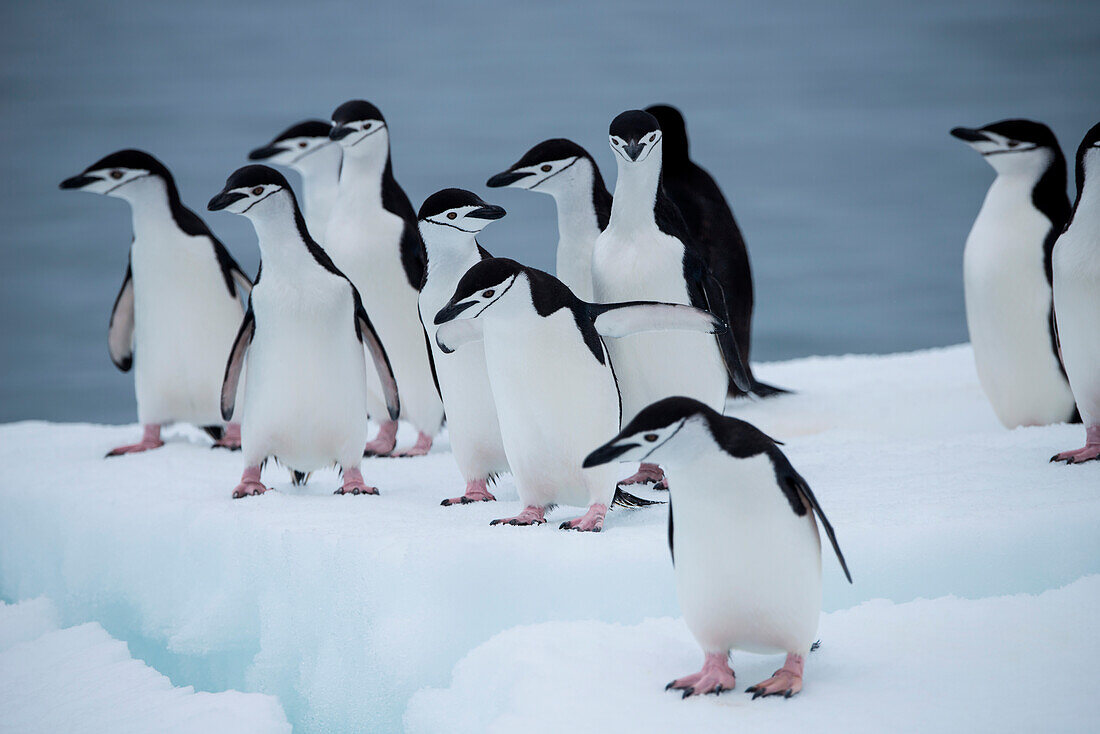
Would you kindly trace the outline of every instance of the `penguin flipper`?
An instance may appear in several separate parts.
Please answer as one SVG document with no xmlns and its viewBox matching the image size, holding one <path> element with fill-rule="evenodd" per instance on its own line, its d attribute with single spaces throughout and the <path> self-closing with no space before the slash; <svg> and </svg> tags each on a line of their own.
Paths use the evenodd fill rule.
<svg viewBox="0 0 1100 734">
<path fill-rule="evenodd" d="M 726 324 L 718 317 L 701 309 L 681 304 L 638 301 L 606 304 L 588 304 L 588 311 L 596 330 L 601 336 L 617 338 L 645 331 L 682 330 L 716 333 L 727 330 Z"/>
<path fill-rule="evenodd" d="M 380 339 L 362 304 L 358 292 L 354 290 L 354 295 L 356 311 L 356 331 L 360 342 L 366 346 L 370 354 L 381 383 L 384 397 L 391 420 L 397 420 L 400 414 L 400 402 L 396 380 L 388 356 Z"/>
<path fill-rule="evenodd" d="M 241 268 L 234 262 L 234 266 L 231 270 L 231 276 L 236 283 L 243 298 L 246 302 L 250 294 L 253 286 L 253 282 Z"/>
<path fill-rule="evenodd" d="M 128 265 L 124 280 L 113 306 L 108 329 L 108 347 L 112 361 L 120 371 L 125 372 L 131 370 L 133 359 L 133 337 L 135 316 L 134 311 L 134 290 L 131 267 Z"/>
<path fill-rule="evenodd" d="M 751 374 L 741 355 L 731 330 L 727 328 L 720 332 L 716 332 L 716 338 L 729 375 L 736 386 L 745 393 L 752 391 L 753 381 Z M 701 274 L 701 285 L 708 309 L 724 321 L 728 321 L 728 311 L 724 292 L 721 285 L 710 271 L 707 270 Z"/>
<path fill-rule="evenodd" d="M 803 502 L 811 508 L 824 529 L 848 581 L 852 584 L 852 578 L 839 545 L 833 528 L 805 479 L 792 469 L 780 478 L 788 489 L 802 498 Z"/>
<path fill-rule="evenodd" d="M 463 345 L 471 342 L 483 340 L 482 323 L 476 319 L 456 319 L 440 325 L 436 332 L 436 343 L 444 353 L 450 354 Z"/>
<path fill-rule="evenodd" d="M 226 367 L 220 398 L 220 407 L 223 419 L 229 421 L 233 417 L 238 385 L 243 368 L 245 355 L 255 333 L 255 320 L 253 311 L 250 304 L 240 327 L 229 356 Z"/>
</svg>

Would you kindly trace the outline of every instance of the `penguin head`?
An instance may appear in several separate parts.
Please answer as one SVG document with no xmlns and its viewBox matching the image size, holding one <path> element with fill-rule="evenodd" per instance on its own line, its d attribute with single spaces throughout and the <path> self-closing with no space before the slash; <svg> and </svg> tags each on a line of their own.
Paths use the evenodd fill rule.
<svg viewBox="0 0 1100 734">
<path fill-rule="evenodd" d="M 993 123 L 977 129 L 957 127 L 950 131 L 951 135 L 965 142 L 982 155 L 989 164 L 999 173 L 1023 172 L 1032 169 L 1044 169 L 1053 157 L 1061 158 L 1061 151 L 1057 140 L 1050 128 L 1041 123 L 1024 119 L 1010 119 Z"/>
<path fill-rule="evenodd" d="M 715 441 L 709 429 L 709 420 L 718 414 L 701 402 L 685 397 L 669 397 L 647 406 L 612 439 L 589 454 L 583 462 L 584 469 L 613 462 L 646 462 L 666 464 L 688 460 Z"/>
<path fill-rule="evenodd" d="M 211 199 L 207 207 L 209 211 L 218 211 L 222 210 L 251 217 L 269 214 L 274 203 L 286 204 L 287 200 L 294 202 L 294 195 L 285 177 L 274 169 L 265 165 L 254 164 L 245 166 L 237 170 L 229 176 L 222 191 Z"/>
<path fill-rule="evenodd" d="M 88 166 L 81 174 L 68 178 L 60 183 L 60 188 L 84 191 L 121 198 L 130 199 L 153 187 L 162 190 L 165 185 L 174 189 L 174 182 L 168 169 L 158 160 L 151 155 L 142 151 L 129 149 L 113 153 Z"/>
<path fill-rule="evenodd" d="M 388 130 L 384 117 L 376 106 L 364 100 L 350 100 L 336 108 L 332 116 L 332 128 L 329 134 L 331 139 L 339 142 L 346 154 L 361 157 L 366 157 L 379 152 L 389 152 Z"/>
<path fill-rule="evenodd" d="M 610 146 L 618 157 L 620 165 L 641 163 L 649 159 L 653 152 L 660 148 L 662 140 L 662 130 L 656 117 L 649 113 L 641 110 L 629 110 L 618 115 L 611 123 L 609 130 Z"/>
<path fill-rule="evenodd" d="M 249 154 L 249 159 L 255 161 L 263 160 L 274 164 L 292 167 L 318 151 L 336 143 L 329 137 L 332 127 L 330 123 L 318 120 L 308 120 L 291 126 L 278 135 L 267 145 L 252 150 Z"/>
<path fill-rule="evenodd" d="M 506 258 L 490 258 L 481 261 L 469 269 L 460 280 L 453 295 L 449 301 L 434 317 L 434 324 L 438 326 L 456 319 L 475 319 L 500 300 L 511 290 L 524 271 L 524 267 L 517 262 Z"/>
<path fill-rule="evenodd" d="M 1086 134 L 1078 148 L 1076 156 L 1076 182 L 1078 194 L 1078 200 L 1080 200 L 1080 194 L 1083 188 L 1086 175 L 1090 173 L 1095 177 L 1100 171 L 1100 122 L 1091 128 Z"/>
<path fill-rule="evenodd" d="M 491 177 L 485 184 L 490 188 L 511 187 L 537 191 L 554 195 L 564 192 L 583 177 L 591 178 L 593 172 L 585 167 L 595 170 L 595 164 L 588 152 L 578 144 L 567 139 L 558 138 L 544 141 L 533 147 L 508 169 Z"/>
<path fill-rule="evenodd" d="M 473 192 L 456 188 L 448 188 L 437 192 L 428 197 L 422 205 L 418 214 L 419 227 L 423 236 L 433 238 L 454 236 L 463 237 L 471 237 L 479 232 L 492 221 L 502 218 L 506 213 L 502 207 L 488 204 Z"/>
<path fill-rule="evenodd" d="M 646 108 L 645 111 L 657 119 L 662 136 L 663 158 L 666 164 L 686 163 L 689 159 L 688 140 L 685 121 L 681 112 L 674 106 L 663 104 L 657 104 Z"/>
</svg>

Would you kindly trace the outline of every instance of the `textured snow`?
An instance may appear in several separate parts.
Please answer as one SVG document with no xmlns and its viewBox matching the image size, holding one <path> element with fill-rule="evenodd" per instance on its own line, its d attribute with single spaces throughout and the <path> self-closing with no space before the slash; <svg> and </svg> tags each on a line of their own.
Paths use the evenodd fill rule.
<svg viewBox="0 0 1100 734">
<path fill-rule="evenodd" d="M 681 619 L 652 619 L 630 626 L 591 621 L 546 623 L 512 629 L 479 646 L 456 666 L 450 688 L 423 690 L 412 697 L 404 720 L 407 734 L 482 732 L 560 732 L 569 730 L 643 732 L 718 732 L 732 729 L 757 733 L 806 731 L 887 732 L 1087 731 L 1096 724 L 1091 704 L 1099 676 L 1093 671 L 1100 641 L 1093 631 L 1100 602 L 1100 576 L 1089 576 L 1057 591 L 977 600 L 948 597 L 897 604 L 881 599 L 823 616 L 819 632 L 823 645 L 807 659 L 803 690 L 796 699 L 753 699 L 743 689 L 767 678 L 783 664 L 783 657 L 734 653 L 737 691 L 683 701 L 679 692 L 663 690 L 668 681 L 701 668 L 702 655 Z"/>
<path fill-rule="evenodd" d="M 489 527 L 488 521 L 520 510 L 510 478 L 493 490 L 501 502 L 444 508 L 438 502 L 464 486 L 443 439 L 427 458 L 364 460 L 363 476 L 382 490 L 379 497 L 333 497 L 337 474 L 320 471 L 306 488 L 291 488 L 285 472 L 270 465 L 263 477 L 279 491 L 243 500 L 228 499 L 241 471 L 239 454 L 212 451 L 196 430 L 168 431 L 164 450 L 104 461 L 103 452 L 138 435 L 139 428 L 29 422 L 0 426 L 0 597 L 12 600 L 47 595 L 68 625 L 94 620 L 176 684 L 214 692 L 230 689 L 275 694 L 299 731 L 397 730 L 411 697 L 420 689 L 447 687 L 457 662 L 505 629 L 554 622 L 653 624 L 644 620 L 679 616 L 666 543 L 667 509 L 614 510 L 600 535 L 561 532 L 556 525 L 582 508 L 560 507 L 538 528 Z M 775 400 L 731 403 L 730 409 L 786 443 L 785 452 L 811 485 L 834 524 L 856 581 L 849 587 L 832 557 L 825 555 L 824 610 L 844 610 L 877 597 L 901 603 L 950 595 L 968 599 L 1047 591 L 1100 571 L 1100 462 L 1070 467 L 1046 463 L 1054 452 L 1083 443 L 1080 425 L 1003 430 L 980 393 L 968 346 L 901 355 L 816 358 L 753 367 L 761 379 L 799 391 Z M 824 634 L 827 655 L 852 688 L 871 686 L 875 675 L 853 662 L 861 649 Z M 686 634 L 676 633 L 675 656 L 653 669 L 661 684 L 698 666 L 697 653 Z M 954 666 L 952 650 L 929 638 L 923 648 L 928 678 Z M 624 676 L 619 694 L 663 697 L 661 689 Z M 1029 630 L 1004 644 L 1040 656 L 1044 649 Z M 829 671 L 813 659 L 806 690 L 829 685 Z M 641 634 L 629 633 L 639 657 L 658 644 Z M 918 684 L 896 694 L 936 705 Z M 753 677 L 775 662 L 738 672 Z"/>
<path fill-rule="evenodd" d="M 57 609 L 48 600 L 41 598 L 12 605 L 0 604 L 0 731 L 25 733 L 44 732 L 136 734 L 155 731 L 176 734 L 244 734 L 289 733 L 290 726 L 277 700 L 270 696 L 229 691 L 218 693 L 195 692 L 191 687 L 175 688 L 166 677 L 130 656 L 126 643 L 113 639 L 100 625 L 92 622 L 59 630 Z"/>
</svg>

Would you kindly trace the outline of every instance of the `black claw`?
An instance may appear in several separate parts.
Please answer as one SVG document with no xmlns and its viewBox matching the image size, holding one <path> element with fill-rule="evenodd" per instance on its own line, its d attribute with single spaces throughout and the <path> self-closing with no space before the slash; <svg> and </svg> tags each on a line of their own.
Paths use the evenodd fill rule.
<svg viewBox="0 0 1100 734">
<path fill-rule="evenodd" d="M 790 699 L 793 695 L 793 689 L 789 689 L 785 692 L 784 697 Z"/>
<path fill-rule="evenodd" d="M 688 687 L 684 689 L 684 691 L 681 699 L 685 699 L 690 696 L 694 693 L 693 687 Z"/>
<path fill-rule="evenodd" d="M 719 695 L 723 690 L 723 688 L 719 683 L 712 692 L 715 696 Z"/>
<path fill-rule="evenodd" d="M 755 691 L 752 697 L 752 700 L 756 700 L 758 698 L 766 695 L 762 689 Z"/>
<path fill-rule="evenodd" d="M 566 529 L 570 529 L 569 523 L 570 522 L 566 521 L 560 524 L 559 529 L 566 530 Z"/>
<path fill-rule="evenodd" d="M 750 686 L 745 689 L 746 694 L 747 693 L 752 693 L 756 691 L 757 690 L 757 686 L 753 685 L 755 686 Z"/>
<path fill-rule="evenodd" d="M 502 523 L 502 520 L 498 519 L 495 519 L 490 522 L 491 527 Z"/>
<path fill-rule="evenodd" d="M 464 505 L 466 504 L 470 504 L 472 501 L 464 495 L 460 499 L 459 497 L 459 502 Z"/>
<path fill-rule="evenodd" d="M 676 682 L 675 680 L 668 683 L 665 688 L 665 692 L 673 688 L 674 684 Z"/>
<path fill-rule="evenodd" d="M 445 507 L 452 505 L 450 499 L 444 499 L 440 504 Z"/>
<path fill-rule="evenodd" d="M 812 652 L 817 651 L 820 647 L 821 646 L 821 642 L 822 641 L 818 640 L 814 642 L 813 642 L 810 648 L 811 653 Z"/>
</svg>

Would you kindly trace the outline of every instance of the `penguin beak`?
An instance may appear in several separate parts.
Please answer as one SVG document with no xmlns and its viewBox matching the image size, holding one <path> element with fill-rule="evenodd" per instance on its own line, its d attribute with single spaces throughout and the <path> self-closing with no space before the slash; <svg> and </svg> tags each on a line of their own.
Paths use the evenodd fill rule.
<svg viewBox="0 0 1100 734">
<path fill-rule="evenodd" d="M 622 455 L 634 448 L 638 448 L 639 444 L 635 443 L 616 444 L 614 440 L 595 450 L 588 455 L 583 462 L 582 468 L 590 468 L 612 462 Z"/>
<path fill-rule="evenodd" d="M 453 320 L 462 312 L 478 303 L 476 300 L 449 304 L 440 310 L 434 317 L 434 325 L 440 325 Z"/>
<path fill-rule="evenodd" d="M 465 216 L 469 218 L 488 220 L 496 220 L 502 218 L 506 215 L 506 211 L 502 207 L 494 205 L 486 205 L 469 212 Z"/>
<path fill-rule="evenodd" d="M 631 160 L 636 162 L 638 157 L 644 149 L 644 144 L 636 140 L 630 140 L 624 148 L 624 151 Z"/>
<path fill-rule="evenodd" d="M 264 160 L 272 157 L 284 151 L 282 147 L 275 145 L 268 145 L 252 150 L 247 157 L 251 160 Z"/>
<path fill-rule="evenodd" d="M 59 188 L 64 190 L 67 189 L 78 189 L 100 180 L 98 177 L 81 174 L 66 179 L 60 183 Z"/>
<path fill-rule="evenodd" d="M 973 129 L 961 127 L 955 127 L 949 132 L 952 136 L 968 143 L 981 142 L 990 140 L 985 134 L 980 131 Z"/>
<path fill-rule="evenodd" d="M 349 126 L 343 125 L 334 125 L 329 134 L 329 138 L 334 141 L 338 141 L 355 132 L 355 129 Z"/>
<path fill-rule="evenodd" d="M 486 183 L 486 187 L 495 188 L 506 187 L 522 179 L 534 175 L 530 172 L 520 172 L 506 171 L 492 176 Z"/>
<path fill-rule="evenodd" d="M 217 211 L 222 210 L 239 200 L 246 198 L 246 195 L 239 192 L 229 192 L 223 191 L 212 198 L 207 205 L 208 211 Z"/>
</svg>

